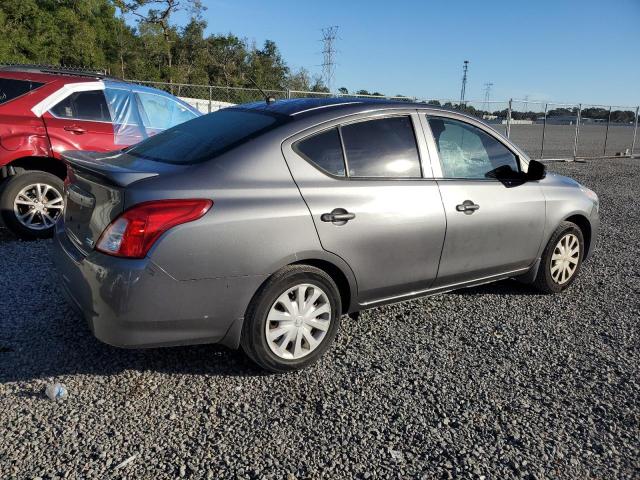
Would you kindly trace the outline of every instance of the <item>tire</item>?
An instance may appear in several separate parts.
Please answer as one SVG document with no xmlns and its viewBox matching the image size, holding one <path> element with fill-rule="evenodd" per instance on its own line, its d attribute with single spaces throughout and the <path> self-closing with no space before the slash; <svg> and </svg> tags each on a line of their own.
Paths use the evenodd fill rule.
<svg viewBox="0 0 640 480">
<path fill-rule="evenodd" d="M 20 238 L 27 240 L 50 238 L 53 234 L 55 221 L 62 215 L 64 203 L 63 197 L 64 185 L 61 179 L 49 173 L 41 171 L 28 171 L 5 179 L 0 194 L 0 213 L 5 226 Z M 21 220 L 16 211 L 23 213 L 27 212 L 27 217 Z M 30 210 L 35 210 L 33 216 L 28 216 Z M 26 203 L 32 200 L 33 206 Z"/>
<path fill-rule="evenodd" d="M 341 299 L 339 291 L 333 279 L 325 272 L 315 267 L 304 265 L 291 265 L 283 268 L 267 280 L 255 294 L 246 312 L 241 338 L 241 345 L 245 353 L 262 368 L 271 372 L 278 373 L 302 369 L 316 362 L 326 351 L 334 341 L 340 326 L 341 306 Z M 296 315 L 298 311 L 298 299 L 302 290 L 307 302 L 318 293 L 311 310 L 311 304 L 304 305 L 308 310 L 306 315 Z M 267 339 L 269 331 L 272 339 Z"/>
<path fill-rule="evenodd" d="M 569 287 L 575 280 L 580 270 L 584 254 L 584 240 L 582 232 L 578 226 L 571 222 L 564 221 L 555 230 L 543 252 L 538 272 L 533 284 L 540 292 L 548 294 L 558 293 Z M 563 247 L 567 253 L 563 258 Z M 574 252 L 577 245 L 578 251 Z M 565 268 L 567 264 L 569 268 Z"/>
</svg>

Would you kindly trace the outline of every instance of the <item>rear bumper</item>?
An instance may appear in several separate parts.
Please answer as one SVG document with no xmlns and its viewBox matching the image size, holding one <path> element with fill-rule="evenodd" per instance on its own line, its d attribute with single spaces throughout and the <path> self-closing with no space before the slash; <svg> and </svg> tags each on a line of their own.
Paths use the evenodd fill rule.
<svg viewBox="0 0 640 480">
<path fill-rule="evenodd" d="M 120 347 L 145 347 L 207 343 L 221 343 L 237 349 L 243 316 L 253 294 L 265 277 L 235 277 L 182 281 L 176 280 L 147 258 L 139 260 L 123 259 L 102 254 L 94 251 L 85 256 L 66 235 L 62 220 L 56 226 L 53 257 L 62 290 L 69 301 L 87 321 L 94 335 L 105 343 Z"/>
</svg>

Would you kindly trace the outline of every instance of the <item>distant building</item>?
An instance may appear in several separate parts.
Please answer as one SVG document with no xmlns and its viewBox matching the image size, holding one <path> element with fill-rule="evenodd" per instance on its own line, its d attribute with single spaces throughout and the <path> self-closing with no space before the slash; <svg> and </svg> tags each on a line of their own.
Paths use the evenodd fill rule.
<svg viewBox="0 0 640 480">
<path fill-rule="evenodd" d="M 546 120 L 547 124 L 552 125 L 575 125 L 577 120 L 577 115 L 560 115 L 556 116 L 548 116 Z M 581 124 L 606 123 L 606 120 L 598 118 L 581 117 Z M 538 117 L 535 123 L 540 124 L 544 123 L 544 117 Z"/>
<path fill-rule="evenodd" d="M 534 123 L 532 120 L 524 119 L 511 119 L 510 123 L 513 125 L 530 125 Z M 502 120 L 501 124 L 507 124 L 507 120 Z"/>
<path fill-rule="evenodd" d="M 575 125 L 576 120 L 578 116 L 572 115 L 559 115 L 555 116 L 548 116 L 545 123 L 552 125 Z M 544 123 L 544 117 L 538 117 L 536 121 L 537 124 L 541 124 Z"/>
</svg>

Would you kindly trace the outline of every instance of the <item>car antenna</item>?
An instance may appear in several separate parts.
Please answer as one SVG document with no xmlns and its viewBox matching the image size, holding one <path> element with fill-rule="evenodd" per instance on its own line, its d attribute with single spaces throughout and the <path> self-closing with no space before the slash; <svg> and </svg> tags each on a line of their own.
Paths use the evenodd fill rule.
<svg viewBox="0 0 640 480">
<path fill-rule="evenodd" d="M 274 103 L 277 100 L 272 96 L 268 95 L 257 83 L 251 76 L 247 75 L 245 75 L 250 81 L 262 94 L 263 95 L 266 102 L 268 104 Z"/>
</svg>

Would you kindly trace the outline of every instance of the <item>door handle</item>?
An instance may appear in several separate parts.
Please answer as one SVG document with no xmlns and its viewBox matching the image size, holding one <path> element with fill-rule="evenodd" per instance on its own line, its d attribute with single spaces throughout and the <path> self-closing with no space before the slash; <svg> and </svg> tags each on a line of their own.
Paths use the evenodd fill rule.
<svg viewBox="0 0 640 480">
<path fill-rule="evenodd" d="M 325 222 L 329 222 L 333 223 L 337 225 L 343 225 L 356 217 L 355 213 L 351 213 L 341 208 L 336 208 L 330 213 L 325 213 L 321 215 L 321 221 Z"/>
<path fill-rule="evenodd" d="M 473 213 L 477 210 L 479 210 L 480 206 L 474 203 L 474 202 L 470 200 L 466 200 L 461 204 L 459 204 L 455 207 L 457 211 L 465 213 L 467 215 L 469 215 Z"/>
<path fill-rule="evenodd" d="M 66 126 L 65 125 L 64 130 L 67 131 L 77 134 L 82 134 L 86 133 L 86 130 L 80 127 L 73 125 L 71 126 Z"/>
</svg>

